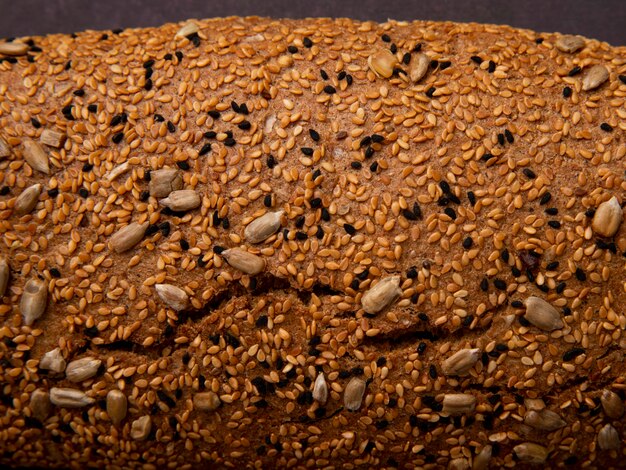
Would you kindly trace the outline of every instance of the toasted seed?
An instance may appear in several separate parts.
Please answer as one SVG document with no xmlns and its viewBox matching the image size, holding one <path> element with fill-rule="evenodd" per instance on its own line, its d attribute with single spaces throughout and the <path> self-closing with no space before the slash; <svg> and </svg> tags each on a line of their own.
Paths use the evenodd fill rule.
<svg viewBox="0 0 626 470">
<path fill-rule="evenodd" d="M 122 391 L 118 390 L 110 390 L 107 394 L 106 403 L 106 407 L 107 413 L 113 424 L 116 425 L 120 423 L 126 417 L 127 411 L 127 400 L 126 396 Z"/>
<path fill-rule="evenodd" d="M 623 403 L 619 395 L 614 392 L 610 390 L 603 390 L 601 397 L 601 403 L 605 414 L 609 417 L 615 419 L 619 419 L 624 413 L 625 408 Z"/>
<path fill-rule="evenodd" d="M 72 382 L 81 382 L 94 376 L 97 372 L 102 362 L 103 361 L 90 357 L 86 357 L 69 362 L 65 370 L 66 378 Z"/>
<path fill-rule="evenodd" d="M 313 399 L 323 405 L 326 404 L 328 397 L 328 388 L 323 372 L 320 372 L 317 377 L 314 384 L 314 388 L 312 393 Z"/>
<path fill-rule="evenodd" d="M 602 236 L 610 238 L 616 234 L 621 223 L 624 217 L 622 208 L 617 198 L 614 195 L 610 200 L 602 202 L 597 208 L 592 221 L 592 228 L 594 232 Z"/>
<path fill-rule="evenodd" d="M 34 417 L 40 421 L 44 421 L 48 416 L 50 412 L 50 399 L 49 394 L 45 391 L 41 389 L 37 389 L 33 391 L 31 396 L 29 405 L 32 413 Z"/>
<path fill-rule="evenodd" d="M 606 424 L 598 433 L 598 443 L 599 447 L 603 450 L 615 450 L 619 449 L 620 445 L 620 440 L 619 435 L 616 429 L 610 424 Z"/>
<path fill-rule="evenodd" d="M 545 403 L 543 399 L 535 398 L 527 398 L 525 399 L 524 400 L 524 406 L 525 406 L 527 410 L 539 411 L 545 409 L 546 407 Z"/>
<path fill-rule="evenodd" d="M 363 308 L 366 313 L 374 314 L 383 310 L 398 298 L 402 294 L 402 290 L 399 288 L 400 280 L 400 276 L 392 276 L 381 280 L 373 287 L 363 294 L 361 301 Z"/>
<path fill-rule="evenodd" d="M 482 449 L 474 459 L 473 463 L 472 470 L 484 470 L 488 469 L 489 465 L 489 461 L 491 460 L 492 454 L 492 445 L 485 445 Z"/>
<path fill-rule="evenodd" d="M 538 411 L 532 410 L 527 412 L 524 418 L 524 423 L 536 429 L 551 432 L 564 427 L 567 423 L 556 413 L 547 409 Z"/>
<path fill-rule="evenodd" d="M 0 54 L 11 56 L 18 56 L 26 54 L 29 48 L 28 44 L 17 42 L 2 42 L 0 45 Z"/>
<path fill-rule="evenodd" d="M 168 197 L 160 200 L 160 204 L 174 211 L 186 211 L 194 209 L 201 205 L 201 198 L 194 190 L 177 190 L 171 192 Z"/>
<path fill-rule="evenodd" d="M 605 82 L 609 77 L 609 73 L 606 67 L 602 65 L 596 65 L 591 67 L 587 73 L 584 77 L 582 83 L 582 90 L 586 91 L 591 90 L 597 88 Z"/>
<path fill-rule="evenodd" d="M 585 46 L 585 42 L 583 38 L 579 36 L 569 35 L 563 35 L 558 38 L 555 43 L 556 48 L 563 52 L 569 53 L 573 53 L 579 50 Z"/>
<path fill-rule="evenodd" d="M 140 224 L 136 222 L 133 222 L 121 229 L 113 235 L 111 237 L 109 242 L 112 249 L 117 253 L 121 253 L 129 250 L 139 243 L 145 235 L 146 230 L 149 225 L 149 222 L 145 222 Z"/>
<path fill-rule="evenodd" d="M 42 357 L 39 363 L 39 368 L 54 371 L 52 372 L 60 373 L 64 372 L 66 368 L 66 362 L 63 356 L 59 347 L 45 353 Z"/>
<path fill-rule="evenodd" d="M 24 319 L 24 324 L 28 326 L 32 325 L 34 321 L 41 317 L 45 311 L 47 304 L 47 299 L 48 295 L 47 288 L 47 284 L 39 280 L 34 279 L 28 281 L 24 287 L 24 291 L 21 298 L 20 307 L 21 312 Z"/>
<path fill-rule="evenodd" d="M 359 409 L 362 403 L 362 402 L 366 387 L 366 382 L 358 377 L 353 377 L 347 385 L 344 391 L 344 406 L 347 410 L 351 411 L 355 411 Z"/>
<path fill-rule="evenodd" d="M 197 24 L 193 22 L 189 22 L 179 29 L 175 36 L 176 37 L 185 37 L 191 34 L 196 33 L 200 30 Z"/>
<path fill-rule="evenodd" d="M 173 191 L 181 190 L 183 186 L 183 181 L 181 173 L 176 169 L 167 168 L 165 169 L 156 170 L 151 172 L 150 177 L 149 189 L 150 195 L 156 198 L 165 198 Z"/>
<path fill-rule="evenodd" d="M 517 445 L 512 449 L 516 455 L 521 462 L 535 464 L 540 464 L 545 462 L 548 456 L 548 450 L 544 447 L 535 443 L 528 442 Z"/>
<path fill-rule="evenodd" d="M 444 396 L 442 414 L 452 416 L 470 413 L 474 412 L 476 401 L 476 396 L 469 394 L 445 394 Z"/>
<path fill-rule="evenodd" d="M 56 406 L 68 408 L 78 408 L 93 404 L 96 401 L 92 398 L 87 396 L 83 391 L 69 388 L 60 388 L 54 387 L 50 389 L 50 401 Z"/>
<path fill-rule="evenodd" d="M 392 76 L 394 68 L 397 64 L 397 59 L 391 52 L 385 49 L 386 50 L 379 50 L 368 57 L 368 64 L 370 68 L 378 77 L 387 78 Z"/>
<path fill-rule="evenodd" d="M 277 212 L 269 212 L 260 217 L 259 217 L 246 226 L 244 232 L 244 236 L 247 241 L 251 243 L 259 243 L 264 241 L 279 230 L 281 226 L 281 221 L 284 211 L 279 211 Z"/>
<path fill-rule="evenodd" d="M 466 376 L 480 357 L 481 353 L 481 349 L 462 349 L 443 361 L 442 365 L 442 369 L 445 375 L 450 376 Z"/>
<path fill-rule="evenodd" d="M 428 70 L 430 63 L 430 59 L 426 54 L 420 53 L 412 59 L 409 74 L 409 76 L 412 82 L 415 83 L 419 82 L 426 74 Z"/>
<path fill-rule="evenodd" d="M 151 431 L 152 425 L 151 417 L 149 415 L 145 415 L 133 421 L 131 425 L 130 437 L 135 440 L 142 440 L 146 439 L 149 435 Z"/>
<path fill-rule="evenodd" d="M 66 134 L 61 133 L 53 130 L 45 129 L 42 133 L 40 137 L 40 142 L 51 147 L 58 148 L 62 147 L 66 139 Z"/>
<path fill-rule="evenodd" d="M 195 408 L 202 411 L 213 411 L 217 409 L 220 405 L 221 401 L 217 394 L 211 391 L 207 392 L 196 393 L 193 398 L 193 403 Z"/>
<path fill-rule="evenodd" d="M 28 139 L 23 142 L 24 148 L 24 158 L 29 165 L 35 170 L 45 174 L 50 174 L 49 166 L 48 155 L 39 143 Z"/>
<path fill-rule="evenodd" d="M 233 248 L 223 251 L 221 255 L 225 258 L 229 265 L 249 275 L 257 275 L 265 269 L 265 259 L 239 248 Z"/>
<path fill-rule="evenodd" d="M 4 296 L 6 292 L 10 276 L 10 268 L 8 263 L 5 258 L 0 258 L 0 298 Z"/>
<path fill-rule="evenodd" d="M 14 210 L 17 215 L 22 215 L 30 213 L 34 209 L 37 204 L 42 188 L 42 184 L 34 184 L 23 191 L 16 199 L 14 207 Z"/>
<path fill-rule="evenodd" d="M 116 178 L 130 169 L 130 163 L 127 161 L 118 165 L 112 169 L 106 174 L 104 176 L 105 179 L 109 181 L 114 181 Z"/>
<path fill-rule="evenodd" d="M 7 142 L 0 135 L 0 159 L 6 158 L 10 156 L 11 154 L 11 150 Z"/>
<path fill-rule="evenodd" d="M 189 298 L 186 292 L 180 288 L 170 284 L 156 284 L 155 288 L 160 298 L 171 308 L 177 311 L 181 311 L 188 307 L 189 303 Z"/>
<path fill-rule="evenodd" d="M 530 323 L 539 328 L 546 331 L 550 331 L 561 328 L 563 327 L 563 323 L 558 312 L 551 304 L 540 298 L 531 295 L 526 301 L 526 312 L 524 316 Z"/>
</svg>

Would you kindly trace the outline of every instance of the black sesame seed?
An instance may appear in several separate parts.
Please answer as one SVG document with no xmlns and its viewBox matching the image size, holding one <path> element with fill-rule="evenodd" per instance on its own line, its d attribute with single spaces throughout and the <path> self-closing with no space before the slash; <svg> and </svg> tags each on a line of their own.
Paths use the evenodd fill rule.
<svg viewBox="0 0 626 470">
<path fill-rule="evenodd" d="M 180 61 L 182 60 L 184 56 L 183 52 L 179 51 L 176 51 L 175 54 L 178 60 Z"/>
<path fill-rule="evenodd" d="M 326 208 L 323 207 L 321 210 L 321 219 L 328 222 L 331 218 L 331 216 L 329 212 Z"/>
<path fill-rule="evenodd" d="M 411 58 L 411 54 L 410 53 L 406 53 L 403 55 L 402 62 L 403 64 L 408 65 L 410 62 Z"/>
<path fill-rule="evenodd" d="M 343 225 L 343 227 L 348 234 L 353 235 L 356 233 L 356 230 L 354 226 L 350 224 L 347 223 Z"/>
<path fill-rule="evenodd" d="M 480 289 L 485 292 L 487 292 L 489 287 L 488 280 L 487 278 L 483 278 L 480 283 Z"/>
<path fill-rule="evenodd" d="M 267 164 L 268 168 L 273 169 L 276 165 L 277 163 L 275 159 L 272 155 L 269 155 L 267 158 Z"/>
<path fill-rule="evenodd" d="M 165 120 L 165 119 L 162 115 L 157 113 L 157 114 L 154 115 L 154 121 L 157 122 L 164 122 Z"/>
<path fill-rule="evenodd" d="M 496 63 L 492 60 L 490 60 L 489 63 L 488 67 L 488 71 L 489 73 L 493 73 L 496 69 Z"/>
<path fill-rule="evenodd" d="M 448 207 L 444 209 L 444 213 L 453 220 L 456 220 L 457 214 L 456 216 L 456 212 L 452 208 Z"/>
<path fill-rule="evenodd" d="M 68 70 L 71 69 L 72 65 L 72 61 L 70 60 L 65 64 L 64 69 L 64 70 Z"/>
<path fill-rule="evenodd" d="M 451 65 L 451 61 L 443 61 L 439 63 L 440 69 L 440 70 L 444 70 L 450 67 Z"/>
<path fill-rule="evenodd" d="M 439 186 L 444 193 L 446 194 L 450 193 L 450 188 L 449 184 L 445 181 L 440 181 L 439 184 Z"/>
<path fill-rule="evenodd" d="M 313 43 L 311 39 L 307 37 L 304 37 L 302 43 L 303 41 L 303 45 L 307 48 L 311 48 L 313 45 Z"/>
<path fill-rule="evenodd" d="M 289 50 L 287 51 L 293 54 L 294 54 L 298 52 L 298 48 L 297 47 L 293 45 L 289 45 L 287 49 Z"/>
<path fill-rule="evenodd" d="M 507 129 L 504 130 L 506 131 L 504 131 L 506 139 L 508 143 L 513 143 L 514 141 L 514 137 L 512 133 Z"/>
<path fill-rule="evenodd" d="M 375 152 L 373 148 L 368 146 L 364 154 L 365 158 L 369 158 L 368 159 L 372 157 L 374 153 Z"/>
<path fill-rule="evenodd" d="M 170 121 L 168 121 L 167 124 L 167 128 L 170 133 L 174 133 L 176 130 L 176 128 L 174 124 Z"/>
<path fill-rule="evenodd" d="M 394 44 L 391 44 L 390 49 L 391 53 L 395 55 L 397 52 L 397 46 L 394 42 Z"/>
<path fill-rule="evenodd" d="M 508 249 L 505 248 L 501 251 L 500 255 L 501 259 L 506 263 L 508 263 L 509 259 L 509 253 Z"/>
<path fill-rule="evenodd" d="M 150 91 L 152 89 L 153 85 L 153 83 L 151 79 L 149 78 L 145 80 L 144 88 L 146 91 Z"/>
<path fill-rule="evenodd" d="M 583 269 L 579 268 L 577 268 L 575 272 L 575 275 L 578 280 L 582 282 L 586 281 L 587 277 L 586 274 Z"/>
<path fill-rule="evenodd" d="M 468 199 L 472 205 L 473 207 L 476 203 L 476 197 L 473 191 L 468 191 L 467 193 Z"/>
<path fill-rule="evenodd" d="M 10 194 L 10 187 L 5 185 L 6 186 L 1 187 L 0 190 L 0 196 L 4 196 Z M 55 197 L 57 193 L 58 195 L 58 189 L 54 189 L 56 190 L 49 190 L 48 192 L 50 195 L 50 191 L 56 191 Z"/>
<path fill-rule="evenodd" d="M 50 270 L 49 271 L 51 276 L 55 278 L 60 278 L 61 276 L 61 275 L 60 271 L 56 268 L 50 268 Z"/>
<path fill-rule="evenodd" d="M 251 128 L 251 124 L 249 121 L 245 120 L 238 124 L 239 129 L 244 130 L 248 130 Z"/>
<path fill-rule="evenodd" d="M 330 94 L 334 94 L 336 93 L 336 89 L 332 86 L 330 85 L 326 85 L 323 90 L 325 93 Z"/>
<path fill-rule="evenodd" d="M 505 143 L 505 137 L 503 133 L 499 133 L 498 135 L 497 133 L 497 138 L 498 142 L 500 145 L 504 145 Z"/>
<path fill-rule="evenodd" d="M 164 237 L 168 237 L 170 233 L 171 230 L 170 223 L 166 221 L 162 223 L 158 225 L 158 227 Z"/>
<path fill-rule="evenodd" d="M 228 147 L 231 147 L 235 145 L 236 143 L 235 139 L 231 137 L 227 137 L 223 142 L 224 145 Z"/>
<path fill-rule="evenodd" d="M 373 162 L 370 166 L 370 171 L 372 172 L 376 172 L 378 168 L 378 164 L 377 162 Z"/>
<path fill-rule="evenodd" d="M 342 71 L 338 73 L 337 78 L 339 80 L 343 80 L 346 76 L 346 72 L 342 70 Z"/>
<path fill-rule="evenodd" d="M 89 193 L 87 189 L 85 188 L 80 188 L 78 192 L 81 197 L 83 198 L 87 198 L 89 195 Z"/>
<path fill-rule="evenodd" d="M 418 274 L 415 266 L 413 266 L 409 268 L 406 273 L 406 277 L 410 279 L 416 279 Z"/>
<path fill-rule="evenodd" d="M 323 80 L 328 80 L 329 77 L 326 71 L 322 69 L 320 69 L 320 74 Z"/>
<path fill-rule="evenodd" d="M 518 318 L 520 324 L 525 327 L 529 327 L 531 324 L 525 317 L 521 316 Z"/>
<path fill-rule="evenodd" d="M 540 199 L 540 205 L 544 205 L 548 203 L 551 200 L 552 196 L 550 192 L 545 192 Z"/>
<path fill-rule="evenodd" d="M 579 66 L 575 66 L 568 72 L 568 76 L 571 77 L 578 75 L 582 70 L 583 69 Z"/>
<path fill-rule="evenodd" d="M 411 210 L 407 209 L 403 209 L 402 214 L 407 220 L 414 221 L 418 220 L 418 218 Z"/>
<path fill-rule="evenodd" d="M 490 153 L 486 153 L 482 155 L 480 160 L 484 162 L 486 162 L 496 157 L 492 154 Z"/>
<path fill-rule="evenodd" d="M 314 151 L 312 148 L 308 147 L 301 147 L 301 151 L 304 155 L 308 156 L 312 156 L 314 152 Z"/>
<path fill-rule="evenodd" d="M 566 283 L 564 282 L 562 282 L 558 284 L 555 290 L 556 290 L 557 294 L 561 294 L 565 289 L 566 287 Z"/>
<path fill-rule="evenodd" d="M 391 39 L 389 35 L 385 34 L 384 33 L 381 37 L 382 41 L 385 42 L 391 42 Z"/>
<path fill-rule="evenodd" d="M 436 368 L 435 366 L 431 364 L 429 367 L 429 375 L 432 379 L 436 379 L 438 377 L 438 373 Z"/>
<path fill-rule="evenodd" d="M 362 168 L 362 166 L 361 162 L 356 161 L 352 161 L 354 162 L 351 162 L 351 166 L 353 169 L 357 169 L 357 170 Z"/>
<path fill-rule="evenodd" d="M 511 302 L 511 306 L 514 308 L 520 309 L 524 308 L 524 306 L 523 302 L 519 301 L 520 300 L 516 300 Z"/>
<path fill-rule="evenodd" d="M 548 225 L 552 228 L 557 229 L 561 227 L 561 223 L 558 221 L 550 220 L 552 221 L 548 221 Z"/>
<path fill-rule="evenodd" d="M 321 198 L 318 197 L 310 199 L 310 203 L 311 207 L 316 208 L 320 207 L 322 205 L 322 201 Z"/>
<path fill-rule="evenodd" d="M 309 129 L 309 133 L 311 137 L 314 141 L 318 141 L 320 140 L 320 136 L 318 132 L 317 132 L 313 129 Z"/>
<path fill-rule="evenodd" d="M 554 215 L 558 215 L 558 209 L 554 207 L 549 207 L 551 208 L 546 208 L 544 212 L 549 215 L 554 216 Z"/>
<path fill-rule="evenodd" d="M 155 224 L 150 224 L 147 228 L 145 234 L 145 236 L 151 236 L 157 233 L 159 230 L 158 226 Z"/>
<path fill-rule="evenodd" d="M 500 279 L 494 279 L 494 281 L 493 282 L 495 287 L 499 290 L 506 290 L 507 286 L 506 287 L 506 282 Z"/>
<path fill-rule="evenodd" d="M 559 262 L 555 261 L 554 262 L 550 262 L 546 267 L 547 272 L 548 271 L 552 271 L 556 270 L 559 266 Z"/>
<path fill-rule="evenodd" d="M 200 148 L 199 155 L 201 156 L 206 155 L 210 150 L 211 152 L 211 144 L 209 143 L 206 144 L 205 143 L 201 149 Z"/>
<path fill-rule="evenodd" d="M 371 141 L 375 143 L 380 143 L 384 141 L 384 137 L 382 135 L 378 134 L 372 134 L 371 137 Z"/>
<path fill-rule="evenodd" d="M 150 195 L 149 191 L 145 190 L 143 190 L 140 194 L 140 201 L 144 202 L 148 200 Z"/>
<path fill-rule="evenodd" d="M 605 122 L 603 122 L 600 126 L 601 129 L 606 132 L 611 132 L 613 131 L 613 127 L 607 123 Z"/>
<path fill-rule="evenodd" d="M 528 168 L 524 168 L 523 171 L 524 175 L 528 178 L 530 179 L 534 179 L 536 178 L 536 174 L 530 169 Z"/>
<path fill-rule="evenodd" d="M 52 198 L 55 198 L 59 193 L 59 189 L 57 188 L 52 188 L 47 191 L 48 196 Z M 8 187 L 4 186 L 0 191 L 0 195 L 8 194 Z M 6 193 L 2 194 L 3 193 L 5 188 L 7 189 Z"/>
<path fill-rule="evenodd" d="M 594 208 L 590 208 L 585 211 L 585 216 L 589 218 L 593 218 L 595 214 L 595 210 Z"/>
<path fill-rule="evenodd" d="M 422 217 L 422 213 L 421 208 L 417 202 L 414 202 L 412 210 L 413 214 L 419 219 L 423 218 Z"/>
<path fill-rule="evenodd" d="M 185 251 L 189 249 L 190 247 L 189 243 L 184 239 L 181 238 L 179 241 L 179 242 L 181 249 Z"/>
<path fill-rule="evenodd" d="M 299 216 L 298 218 L 297 216 L 295 223 L 295 227 L 299 229 L 303 227 L 305 222 L 305 220 L 304 216 Z"/>
<path fill-rule="evenodd" d="M 97 112 L 97 105 L 93 104 L 90 105 L 89 104 L 87 108 L 89 112 L 93 113 Z"/>
<path fill-rule="evenodd" d="M 432 98 L 436 90 L 437 89 L 433 86 L 429 88 L 425 93 L 427 97 Z"/>
<path fill-rule="evenodd" d="M 564 87 L 564 88 L 562 93 L 565 98 L 569 98 L 572 94 L 572 88 L 568 86 Z"/>
<path fill-rule="evenodd" d="M 37 129 L 41 127 L 41 123 L 35 118 L 33 118 L 35 117 L 31 118 L 31 122 L 32 126 L 36 128 Z"/>
<path fill-rule="evenodd" d="M 470 57 L 472 61 L 479 65 L 483 62 L 483 60 L 480 56 L 474 55 Z"/>
<path fill-rule="evenodd" d="M 463 246 L 465 249 L 469 249 L 472 247 L 473 243 L 473 242 L 472 238 L 468 236 L 463 241 Z"/>
<path fill-rule="evenodd" d="M 180 169 L 186 171 L 190 169 L 190 166 L 188 162 L 186 161 L 179 161 L 175 163 Z"/>
</svg>

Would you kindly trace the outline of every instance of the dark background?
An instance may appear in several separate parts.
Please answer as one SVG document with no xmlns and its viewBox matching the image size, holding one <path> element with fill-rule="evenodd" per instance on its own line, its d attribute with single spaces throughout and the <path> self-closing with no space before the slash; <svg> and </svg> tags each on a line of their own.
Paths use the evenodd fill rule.
<svg viewBox="0 0 626 470">
<path fill-rule="evenodd" d="M 557 32 L 579 34 L 608 42 L 613 45 L 626 45 L 626 2 L 622 0 L 509 0 L 489 0 L 481 2 L 474 0 L 306 0 L 99 0 L 0 0 L 0 37 L 66 33 L 88 29 L 106 29 L 151 26 L 184 19 L 236 15 L 250 15 L 299 18 L 310 16 L 350 17 L 355 19 L 383 21 L 389 18 L 401 20 L 424 19 L 505 24 L 545 32 Z"/>
</svg>

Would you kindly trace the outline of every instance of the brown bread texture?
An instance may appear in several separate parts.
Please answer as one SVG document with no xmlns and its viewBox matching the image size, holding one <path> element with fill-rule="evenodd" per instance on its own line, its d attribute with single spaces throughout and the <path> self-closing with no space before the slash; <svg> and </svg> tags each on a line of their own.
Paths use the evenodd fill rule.
<svg viewBox="0 0 626 470">
<path fill-rule="evenodd" d="M 423 21 L 375 23 L 340 19 L 283 20 L 234 17 L 191 21 L 154 28 L 21 38 L 0 45 L 0 465 L 6 467 L 146 469 L 299 468 L 353 469 L 622 468 L 626 451 L 625 401 L 626 301 L 626 49 L 586 38 L 489 25 Z"/>
</svg>

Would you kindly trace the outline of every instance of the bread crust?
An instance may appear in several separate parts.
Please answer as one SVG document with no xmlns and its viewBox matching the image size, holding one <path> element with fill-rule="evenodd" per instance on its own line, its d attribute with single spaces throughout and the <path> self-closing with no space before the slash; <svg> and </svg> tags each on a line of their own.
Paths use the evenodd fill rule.
<svg viewBox="0 0 626 470">
<path fill-rule="evenodd" d="M 492 25 L 418 21 L 377 23 L 338 19 L 281 20 L 233 17 L 192 21 L 152 28 L 33 37 L 27 54 L 0 62 L 0 162 L 0 256 L 10 267 L 7 290 L 0 302 L 0 464 L 12 467 L 82 468 L 443 468 L 526 468 L 534 462 L 553 468 L 619 468 L 623 462 L 625 430 L 622 419 L 625 388 L 626 225 L 618 219 L 594 223 L 618 228 L 610 239 L 593 231 L 594 209 L 615 197 L 605 217 L 622 217 L 626 194 L 626 61 L 626 49 L 593 40 Z M 103 363 L 94 376 L 78 384 L 38 365 L 43 355 L 58 347 L 66 363 L 87 357 Z M 44 281 L 49 288 L 45 313 L 27 327 L 19 304 L 29 280 Z M 24 142 L 38 142 L 44 130 L 54 131 L 55 146 L 40 143 L 48 159 L 48 175 L 27 163 Z M 182 193 L 165 201 L 150 194 L 150 170 L 175 169 L 158 191 L 194 191 L 201 202 Z M 12 209 L 19 194 L 36 183 L 45 186 L 33 210 L 21 216 Z M 344 388 L 356 377 L 367 384 L 357 411 L 344 410 Z M 251 244 L 243 233 L 254 219 L 282 210 L 279 230 L 274 219 Z M 369 290 L 394 275 L 400 278 L 376 289 L 374 313 L 367 313 L 360 302 Z M 323 372 L 328 392 L 324 405 L 313 400 L 315 381 Z M 423 53 L 432 62 L 425 73 Z M 52 388 L 59 404 L 48 402 Z"/>
</svg>

